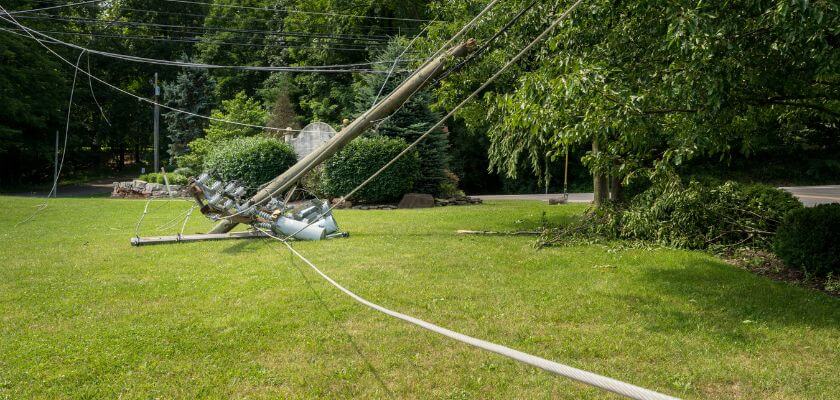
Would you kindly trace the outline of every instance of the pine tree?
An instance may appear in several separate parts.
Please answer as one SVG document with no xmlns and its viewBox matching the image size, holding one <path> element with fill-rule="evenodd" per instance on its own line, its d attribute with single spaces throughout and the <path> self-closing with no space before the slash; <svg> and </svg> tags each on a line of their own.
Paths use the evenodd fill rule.
<svg viewBox="0 0 840 400">
<path fill-rule="evenodd" d="M 165 104 L 171 107 L 191 112 L 200 115 L 208 115 L 216 106 L 214 95 L 216 83 L 206 70 L 200 69 L 183 69 L 178 75 L 175 81 L 163 84 L 163 93 Z M 173 164 L 176 157 L 189 152 L 188 144 L 192 141 L 203 136 L 208 124 L 206 119 L 174 111 L 164 113 L 164 119 L 170 141 L 169 148 L 169 154 Z"/>
<path fill-rule="evenodd" d="M 392 116 L 380 124 L 372 134 L 403 138 L 406 142 L 411 143 L 424 133 L 440 119 L 441 115 L 430 108 L 430 104 L 434 101 L 430 92 L 425 89 L 417 93 Z M 413 190 L 417 192 L 436 195 L 441 193 L 441 184 L 448 181 L 449 147 L 448 134 L 442 129 L 437 129 L 416 146 L 420 156 L 420 177 L 415 184 Z M 374 103 L 390 93 L 410 74 L 405 63 L 399 63 L 392 74 L 367 74 L 355 86 L 357 94 L 355 105 L 356 114 L 360 114 L 370 108 Z M 408 43 L 408 39 L 397 37 L 389 43 L 388 47 L 376 57 L 376 61 L 390 61 L 400 56 Z M 379 63 L 373 68 L 384 71 L 391 71 L 392 63 Z"/>
</svg>

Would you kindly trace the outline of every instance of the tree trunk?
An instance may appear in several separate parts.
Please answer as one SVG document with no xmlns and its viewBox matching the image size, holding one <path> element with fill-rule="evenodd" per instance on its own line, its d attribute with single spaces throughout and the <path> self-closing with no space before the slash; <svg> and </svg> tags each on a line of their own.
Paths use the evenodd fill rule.
<svg viewBox="0 0 840 400">
<path fill-rule="evenodd" d="M 134 152 L 134 163 L 135 165 L 139 165 L 141 160 L 139 159 L 141 158 L 140 151 L 140 147 L 139 143 L 135 143 Z M 157 171 L 152 171 L 155 172 Z"/>
<path fill-rule="evenodd" d="M 594 201 L 595 206 L 599 207 L 605 203 L 608 197 L 607 180 L 606 176 L 601 173 L 595 172 L 597 173 L 593 173 Z M 592 147 L 593 155 L 597 156 L 599 153 L 599 144 L 597 138 L 593 138 Z"/>
<path fill-rule="evenodd" d="M 610 200 L 617 203 L 622 201 L 623 199 L 621 180 L 619 177 L 611 176 L 610 179 Z"/>
</svg>

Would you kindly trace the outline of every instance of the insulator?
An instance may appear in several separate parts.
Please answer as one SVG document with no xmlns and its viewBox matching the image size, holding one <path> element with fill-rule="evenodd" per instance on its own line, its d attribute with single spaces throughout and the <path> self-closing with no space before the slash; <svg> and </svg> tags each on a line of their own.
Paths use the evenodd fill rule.
<svg viewBox="0 0 840 400">
<path fill-rule="evenodd" d="M 208 187 L 211 191 L 216 192 L 222 187 L 222 182 L 218 181 L 217 181 Z"/>
<path fill-rule="evenodd" d="M 227 193 L 233 195 L 234 191 L 236 190 L 237 186 L 235 183 L 231 182 L 226 185 L 224 190 L 226 194 Z"/>
<path fill-rule="evenodd" d="M 210 177 L 207 173 L 202 173 L 198 178 L 196 181 L 199 183 L 204 184 L 205 184 L 209 181 Z"/>
<path fill-rule="evenodd" d="M 207 202 L 211 205 L 215 207 L 217 206 L 222 199 L 222 195 L 217 193 L 215 194 L 214 194 L 208 198 L 207 197 Z"/>
<path fill-rule="evenodd" d="M 239 198 L 245 195 L 247 191 L 246 190 L 244 187 L 238 187 L 235 191 L 231 193 L 233 196 Z"/>
</svg>

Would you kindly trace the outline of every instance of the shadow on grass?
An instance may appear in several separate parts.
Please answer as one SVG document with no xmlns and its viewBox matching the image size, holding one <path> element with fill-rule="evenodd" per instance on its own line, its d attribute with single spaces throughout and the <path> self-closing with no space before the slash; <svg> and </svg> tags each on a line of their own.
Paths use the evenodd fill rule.
<svg viewBox="0 0 840 400">
<path fill-rule="evenodd" d="M 840 301 L 822 293 L 792 286 L 760 277 L 713 259 L 688 260 L 681 268 L 651 268 L 643 270 L 636 277 L 638 284 L 651 288 L 657 294 L 620 296 L 620 301 L 641 305 L 635 309 L 647 320 L 648 328 L 654 331 L 677 331 L 688 333 L 702 329 L 739 341 L 755 337 L 756 331 L 743 329 L 752 324 L 764 324 L 768 326 L 802 326 L 840 328 Z M 674 306 L 666 309 L 656 306 L 647 306 L 662 300 L 657 295 L 673 301 Z"/>
</svg>

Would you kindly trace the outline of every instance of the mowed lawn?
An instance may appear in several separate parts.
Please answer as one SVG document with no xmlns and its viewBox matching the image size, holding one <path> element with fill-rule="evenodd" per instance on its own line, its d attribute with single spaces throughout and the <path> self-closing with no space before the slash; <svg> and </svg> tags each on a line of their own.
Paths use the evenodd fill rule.
<svg viewBox="0 0 840 400">
<path fill-rule="evenodd" d="M 97 199 L 57 199 L 33 221 L 15 228 L 42 200 L 3 197 L 4 210 L 0 217 L 0 398 L 433 398 L 454 399 L 517 398 L 594 399 L 614 396 L 433 334 L 359 305 L 323 281 L 278 243 L 261 240 L 200 243 L 135 248 L 128 246 L 144 201 Z M 684 398 L 840 399 L 840 299 L 755 276 L 702 253 L 675 250 L 613 249 L 597 245 L 537 250 L 529 237 L 466 237 L 454 235 L 456 229 L 513 230 L 537 226 L 543 213 L 555 224 L 583 212 L 582 205 L 549 206 L 538 202 L 506 202 L 475 206 L 399 211 L 339 211 L 337 221 L 352 234 L 349 239 L 295 244 L 297 248 L 333 278 L 371 301 L 458 331 L 577 367 Z M 186 202 L 157 202 L 143 224 L 143 235 L 175 233 L 181 226 L 156 230 L 190 207 Z M 196 211 L 186 231 L 199 232 L 212 226 Z"/>
</svg>

